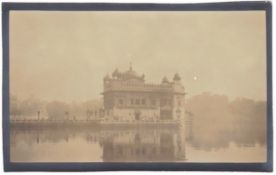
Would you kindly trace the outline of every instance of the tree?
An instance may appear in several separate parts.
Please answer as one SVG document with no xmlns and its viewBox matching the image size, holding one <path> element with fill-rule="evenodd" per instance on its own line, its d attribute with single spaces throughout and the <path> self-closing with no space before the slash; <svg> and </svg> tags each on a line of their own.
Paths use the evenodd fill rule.
<svg viewBox="0 0 276 175">
<path fill-rule="evenodd" d="M 63 120 L 68 119 L 70 111 L 69 107 L 66 103 L 58 101 L 54 101 L 49 103 L 46 105 L 46 110 L 48 114 L 49 119 L 56 120 Z"/>
</svg>

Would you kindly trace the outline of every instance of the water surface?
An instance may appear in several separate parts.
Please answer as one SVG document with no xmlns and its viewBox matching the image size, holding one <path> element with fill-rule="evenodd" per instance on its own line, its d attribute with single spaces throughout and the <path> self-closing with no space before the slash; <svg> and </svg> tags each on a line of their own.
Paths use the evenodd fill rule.
<svg viewBox="0 0 276 175">
<path fill-rule="evenodd" d="M 88 127 L 74 127 L 54 127 L 50 128 L 44 127 L 37 127 L 33 128 L 25 127 L 12 127 L 10 139 L 11 147 L 11 161 L 14 162 L 262 162 L 266 161 L 266 146 L 265 141 L 254 135 L 247 133 L 243 135 L 235 132 L 210 131 L 202 132 L 199 130 L 188 128 L 189 126 L 177 128 L 173 127 L 146 127 L 126 128 L 102 127 L 98 128 Z"/>
</svg>

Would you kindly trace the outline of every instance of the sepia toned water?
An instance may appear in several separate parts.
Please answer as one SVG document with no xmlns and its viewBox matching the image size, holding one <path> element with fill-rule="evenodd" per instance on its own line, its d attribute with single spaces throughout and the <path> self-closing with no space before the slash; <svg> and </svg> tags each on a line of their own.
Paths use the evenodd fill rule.
<svg viewBox="0 0 276 175">
<path fill-rule="evenodd" d="M 266 142 L 263 136 L 258 136 L 258 131 L 254 133 L 247 129 L 237 132 L 241 129 L 229 130 L 223 130 L 215 125 L 207 130 L 189 126 L 187 123 L 184 127 L 157 127 L 98 127 L 78 126 L 50 127 L 12 127 L 10 135 L 10 156 L 12 162 L 266 162 Z"/>
</svg>

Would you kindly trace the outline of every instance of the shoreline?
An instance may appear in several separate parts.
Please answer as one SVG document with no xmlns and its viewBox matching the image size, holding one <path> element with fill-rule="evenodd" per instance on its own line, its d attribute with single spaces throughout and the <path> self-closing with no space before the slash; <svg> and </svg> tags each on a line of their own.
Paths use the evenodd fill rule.
<svg viewBox="0 0 276 175">
<path fill-rule="evenodd" d="M 18 128 L 23 127 L 21 128 L 30 127 L 35 127 L 39 128 L 48 127 L 48 128 L 55 127 L 93 127 L 97 128 L 108 127 L 114 127 L 118 128 L 122 127 L 127 128 L 151 127 L 162 127 L 177 128 L 181 126 L 182 126 L 180 122 L 181 121 L 133 121 L 135 122 L 129 121 L 110 121 L 90 120 L 12 120 L 10 121 L 10 125 L 13 129 L 13 127 Z"/>
</svg>

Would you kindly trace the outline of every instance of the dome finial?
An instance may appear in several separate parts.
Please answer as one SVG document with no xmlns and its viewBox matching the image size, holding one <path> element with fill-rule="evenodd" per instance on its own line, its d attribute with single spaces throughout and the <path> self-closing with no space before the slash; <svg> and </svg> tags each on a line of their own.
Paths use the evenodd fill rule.
<svg viewBox="0 0 276 175">
<path fill-rule="evenodd" d="M 130 61 L 130 65 L 129 70 L 132 71 L 132 63 Z"/>
</svg>

